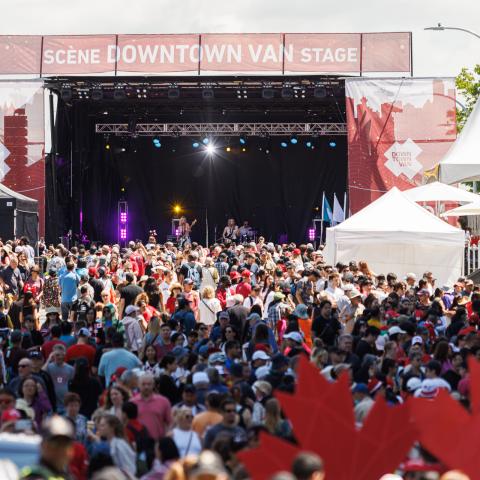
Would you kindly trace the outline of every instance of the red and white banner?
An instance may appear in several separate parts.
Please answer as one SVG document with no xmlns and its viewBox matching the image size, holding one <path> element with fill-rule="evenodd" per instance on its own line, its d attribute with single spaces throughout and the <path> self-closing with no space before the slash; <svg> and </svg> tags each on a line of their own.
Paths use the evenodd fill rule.
<svg viewBox="0 0 480 480">
<path fill-rule="evenodd" d="M 248 74 L 331 73 L 394 72 L 409 73 L 411 69 L 411 32 L 354 34 L 227 34 L 131 35 L 49 36 L 0 36 L 0 74 L 32 74 L 42 76 L 67 75 L 108 75 L 140 73 L 145 74 L 182 74 L 195 75 L 218 74 L 231 72 Z"/>
<path fill-rule="evenodd" d="M 43 84 L 39 82 L 20 82 L 0 82 L 0 183 L 15 191 L 38 201 L 40 226 L 39 231 L 40 235 L 44 236 L 45 188 L 45 170 L 44 119 L 44 107 Z"/>
<path fill-rule="evenodd" d="M 456 138 L 456 123 L 455 110 L 456 104 L 454 79 L 441 78 L 437 79 L 346 79 L 346 97 L 348 140 L 348 184 L 351 212 L 354 213 L 367 205 L 394 186 L 404 190 L 423 183 L 423 173 L 431 168 L 440 161 Z"/>
</svg>

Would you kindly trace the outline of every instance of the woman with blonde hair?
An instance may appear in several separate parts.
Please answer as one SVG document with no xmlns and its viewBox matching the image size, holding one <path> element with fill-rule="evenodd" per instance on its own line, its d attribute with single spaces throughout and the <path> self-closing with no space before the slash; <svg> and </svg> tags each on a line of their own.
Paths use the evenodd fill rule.
<svg viewBox="0 0 480 480">
<path fill-rule="evenodd" d="M 159 317 L 153 316 L 148 324 L 147 331 L 143 339 L 143 342 L 139 352 L 139 357 L 142 358 L 144 354 L 146 347 L 150 345 L 154 346 L 157 344 L 161 344 L 161 338 L 160 334 L 161 326 L 161 321 Z"/>
<path fill-rule="evenodd" d="M 212 257 L 206 257 L 204 265 L 202 268 L 202 277 L 200 289 L 202 292 L 205 287 L 209 286 L 215 289 L 218 283 L 219 279 L 219 275 L 218 271 L 214 265 Z"/>
<path fill-rule="evenodd" d="M 189 455 L 198 455 L 202 450 L 202 445 L 197 433 L 192 428 L 193 414 L 191 408 L 184 406 L 177 409 L 174 414 L 175 427 L 172 430 L 172 437 L 180 454 L 180 458 L 183 458 Z"/>
<path fill-rule="evenodd" d="M 198 321 L 206 325 L 210 328 L 216 322 L 217 318 L 217 314 L 222 310 L 220 302 L 215 296 L 215 292 L 213 286 L 206 286 L 202 291 L 202 295 L 201 300 L 199 304 L 199 317 Z"/>
<path fill-rule="evenodd" d="M 292 430 L 290 425 L 288 421 L 282 418 L 281 413 L 281 408 L 279 402 L 276 398 L 271 398 L 265 402 L 265 413 L 264 424 L 269 433 L 276 436 L 286 439 L 291 437 Z"/>
</svg>

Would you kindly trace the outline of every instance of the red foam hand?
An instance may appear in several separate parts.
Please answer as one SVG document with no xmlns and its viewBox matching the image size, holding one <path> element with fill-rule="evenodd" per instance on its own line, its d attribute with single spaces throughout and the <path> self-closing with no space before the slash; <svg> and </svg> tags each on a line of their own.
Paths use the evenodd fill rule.
<svg viewBox="0 0 480 480">
<path fill-rule="evenodd" d="M 239 459 L 250 473 L 253 478 L 260 480 L 268 480 L 276 473 L 280 471 L 291 471 L 291 467 L 294 459 L 301 450 L 294 445 L 266 433 L 262 432 L 260 435 L 260 446 L 257 448 L 243 451 L 238 454 Z"/>
<path fill-rule="evenodd" d="M 296 395 L 290 395 L 279 392 L 276 395 L 280 402 L 285 413 L 292 423 L 295 436 L 303 450 L 313 451 L 324 459 L 327 478 L 338 480 L 372 480 L 394 470 L 405 457 L 415 438 L 417 432 L 409 419 L 409 408 L 407 404 L 395 407 L 388 407 L 383 399 L 376 401 L 362 429 L 358 431 L 354 424 L 353 404 L 347 375 L 342 376 L 337 383 L 330 384 L 321 377 L 317 369 L 302 358 L 298 372 L 298 386 Z M 305 379 L 309 385 L 304 385 Z"/>
<path fill-rule="evenodd" d="M 480 365 L 475 359 L 469 358 L 471 414 L 445 391 L 441 390 L 437 398 L 433 400 L 421 399 L 414 399 L 411 406 L 412 413 L 420 433 L 420 440 L 423 446 L 449 468 L 462 470 L 473 480 L 480 480 L 480 457 L 477 443 L 480 430 Z"/>
</svg>

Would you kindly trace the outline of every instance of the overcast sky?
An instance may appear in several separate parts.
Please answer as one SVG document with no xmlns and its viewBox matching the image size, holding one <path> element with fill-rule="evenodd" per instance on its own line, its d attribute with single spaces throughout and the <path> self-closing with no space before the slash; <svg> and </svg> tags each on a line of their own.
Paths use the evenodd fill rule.
<svg viewBox="0 0 480 480">
<path fill-rule="evenodd" d="M 339 32 L 400 31 L 413 31 L 414 76 L 455 76 L 462 66 L 472 66 L 480 61 L 480 39 L 461 32 L 425 32 L 422 28 L 441 22 L 445 25 L 463 27 L 480 33 L 480 2 L 473 0 L 334 0 L 243 0 L 234 2 L 230 0 L 82 0 L 77 2 L 65 0 L 14 0 L 8 3 L 3 0 L 0 15 L 0 34 L 78 34 L 101 33 L 197 33 L 228 32 Z"/>
</svg>

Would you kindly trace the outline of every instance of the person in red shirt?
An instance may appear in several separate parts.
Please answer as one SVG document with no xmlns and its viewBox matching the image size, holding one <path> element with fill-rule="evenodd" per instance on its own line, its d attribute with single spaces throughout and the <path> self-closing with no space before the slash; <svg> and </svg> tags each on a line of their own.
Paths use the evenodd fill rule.
<svg viewBox="0 0 480 480">
<path fill-rule="evenodd" d="M 242 280 L 237 286 L 236 291 L 237 294 L 241 294 L 244 298 L 247 298 L 250 294 L 252 289 L 251 282 L 251 274 L 249 270 L 246 269 L 241 272 Z"/>
<path fill-rule="evenodd" d="M 220 279 L 217 289 L 216 293 L 216 297 L 220 302 L 222 309 L 226 309 L 227 303 L 227 298 L 229 295 L 228 291 L 230 287 L 231 283 L 230 278 L 227 276 L 222 276 Z"/>
<path fill-rule="evenodd" d="M 170 402 L 167 398 L 159 394 L 154 394 L 154 376 L 148 373 L 146 373 L 140 377 L 139 382 L 140 393 L 133 397 L 131 401 L 137 405 L 138 409 L 138 419 L 147 429 L 151 437 L 155 440 L 163 438 L 170 427 L 172 423 L 172 414 Z"/>
<path fill-rule="evenodd" d="M 61 327 L 59 325 L 55 325 L 51 327 L 50 333 L 52 339 L 44 343 L 41 348 L 43 355 L 45 359 L 49 358 L 49 357 L 53 350 L 53 347 L 58 344 L 62 344 L 66 347 L 68 346 L 62 341 L 58 338 L 62 335 Z"/>
<path fill-rule="evenodd" d="M 92 367 L 95 359 L 96 352 L 95 348 L 88 343 L 88 340 L 90 336 L 90 331 L 84 327 L 79 330 L 78 335 L 78 340 L 76 344 L 68 348 L 65 359 L 67 363 L 70 363 L 76 359 L 81 357 L 85 357 L 88 361 L 90 367 Z"/>
</svg>

